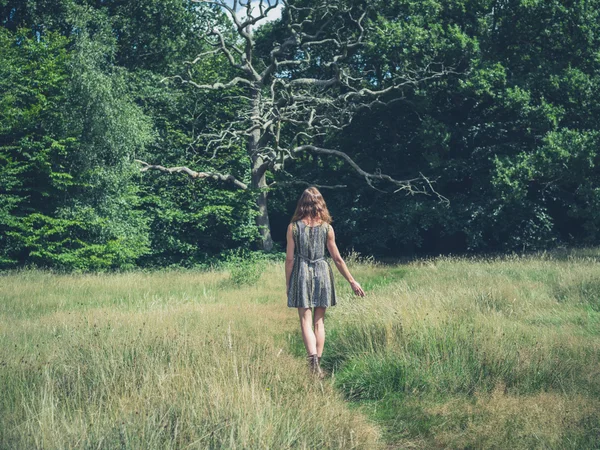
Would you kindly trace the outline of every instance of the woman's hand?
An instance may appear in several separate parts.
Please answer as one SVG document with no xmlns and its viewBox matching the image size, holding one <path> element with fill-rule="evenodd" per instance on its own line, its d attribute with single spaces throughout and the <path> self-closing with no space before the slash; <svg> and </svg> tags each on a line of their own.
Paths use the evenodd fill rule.
<svg viewBox="0 0 600 450">
<path fill-rule="evenodd" d="M 363 297 L 365 296 L 365 292 L 357 281 L 354 280 L 350 282 L 352 288 L 355 294 L 361 297 Z"/>
</svg>

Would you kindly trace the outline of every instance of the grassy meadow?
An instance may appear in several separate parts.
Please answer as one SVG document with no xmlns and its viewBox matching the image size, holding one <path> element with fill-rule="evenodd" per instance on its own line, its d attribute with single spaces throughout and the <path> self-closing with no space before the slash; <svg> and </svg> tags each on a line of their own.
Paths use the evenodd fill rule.
<svg viewBox="0 0 600 450">
<path fill-rule="evenodd" d="M 112 274 L 59 275 L 40 271 L 10 272 L 0 278 L 0 448 L 140 448 L 147 449 L 180 448 L 365 448 L 528 448 L 600 449 L 600 249 L 591 249 L 529 256 L 488 259 L 440 258 L 386 266 L 350 258 L 351 271 L 367 290 L 367 298 L 354 297 L 337 274 L 339 304 L 326 314 L 327 339 L 322 364 L 331 375 L 321 382 L 308 375 L 296 312 L 285 307 L 283 263 L 240 263 L 222 271 L 171 271 Z"/>
</svg>

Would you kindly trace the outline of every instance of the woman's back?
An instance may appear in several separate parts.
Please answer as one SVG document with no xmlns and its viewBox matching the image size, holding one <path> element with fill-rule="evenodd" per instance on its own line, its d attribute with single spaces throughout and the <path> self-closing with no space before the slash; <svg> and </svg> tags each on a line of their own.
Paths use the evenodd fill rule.
<svg viewBox="0 0 600 450">
<path fill-rule="evenodd" d="M 325 222 L 315 226 L 306 225 L 301 219 L 292 224 L 292 234 L 294 241 L 294 260 L 288 293 L 288 307 L 327 307 L 336 305 L 335 291 L 333 280 L 333 273 L 329 264 L 325 259 L 325 250 L 329 225 Z"/>
<path fill-rule="evenodd" d="M 317 260 L 325 257 L 325 250 L 327 237 L 327 233 L 329 226 L 326 222 L 319 225 L 311 226 L 305 224 L 303 220 L 297 220 L 293 226 L 293 234 L 295 242 L 295 250 L 299 257 L 311 260 Z"/>
</svg>

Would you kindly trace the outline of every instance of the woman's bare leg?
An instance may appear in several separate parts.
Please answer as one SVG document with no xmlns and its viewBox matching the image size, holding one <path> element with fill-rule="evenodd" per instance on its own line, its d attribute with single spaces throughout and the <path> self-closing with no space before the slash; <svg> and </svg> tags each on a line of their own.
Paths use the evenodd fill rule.
<svg viewBox="0 0 600 450">
<path fill-rule="evenodd" d="M 316 340 L 316 352 L 319 358 L 322 356 L 325 340 L 325 336 L 324 319 L 326 308 L 324 307 L 315 307 L 314 316 L 314 333 Z"/>
<path fill-rule="evenodd" d="M 300 323 L 304 344 L 308 355 L 313 355 L 317 353 L 316 340 L 315 334 L 312 327 L 312 313 L 310 308 L 298 308 Z"/>
</svg>

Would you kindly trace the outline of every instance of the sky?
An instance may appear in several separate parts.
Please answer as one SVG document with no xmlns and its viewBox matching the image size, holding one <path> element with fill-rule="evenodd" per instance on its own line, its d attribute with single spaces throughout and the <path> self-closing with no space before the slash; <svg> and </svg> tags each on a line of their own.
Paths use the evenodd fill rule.
<svg viewBox="0 0 600 450">
<path fill-rule="evenodd" d="M 270 21 L 276 20 L 280 18 L 283 6 L 281 2 L 278 6 L 269 12 L 268 16 L 263 20 L 257 23 L 253 28 L 255 28 L 266 23 Z M 238 5 L 237 17 L 241 19 L 245 18 L 245 14 L 246 10 L 245 7 L 241 7 Z M 261 2 L 259 0 L 255 0 L 250 3 L 255 7 L 255 13 L 258 14 L 258 6 Z M 233 6 L 233 0 L 227 0 L 227 3 L 229 6 Z M 270 0 L 273 4 L 274 0 Z M 266 0 L 264 3 L 266 4 Z"/>
</svg>

